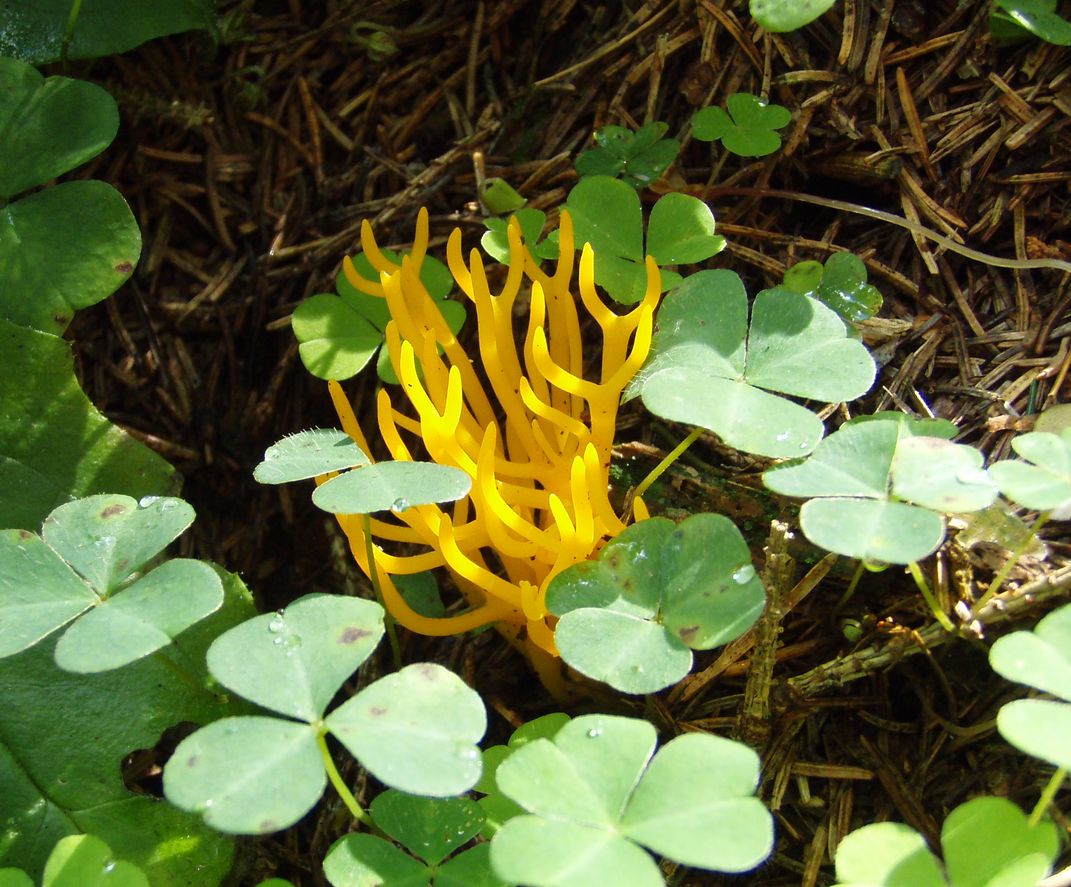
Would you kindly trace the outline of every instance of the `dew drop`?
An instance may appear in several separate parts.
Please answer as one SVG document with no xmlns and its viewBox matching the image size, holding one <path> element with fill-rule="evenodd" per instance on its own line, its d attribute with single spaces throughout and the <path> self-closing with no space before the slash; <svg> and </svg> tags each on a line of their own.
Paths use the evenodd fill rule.
<svg viewBox="0 0 1071 887">
<path fill-rule="evenodd" d="M 732 575 L 733 581 L 739 585 L 743 585 L 753 580 L 756 574 L 755 568 L 750 564 L 745 564 L 734 571 Z"/>
<path fill-rule="evenodd" d="M 269 622 L 267 627 L 269 632 L 274 634 L 283 629 L 285 624 L 279 616 L 276 616 Z"/>
<path fill-rule="evenodd" d="M 808 446 L 807 442 L 804 441 L 799 444 L 799 449 L 802 450 L 807 450 Z"/>
<path fill-rule="evenodd" d="M 392 503 L 391 510 L 395 513 L 401 513 L 405 511 L 410 507 L 407 499 L 403 497 L 399 497 Z"/>
<path fill-rule="evenodd" d="M 93 542 L 94 547 L 101 550 L 110 548 L 114 546 L 116 542 L 116 538 L 113 536 L 102 536 Z"/>
<path fill-rule="evenodd" d="M 778 434 L 775 439 L 779 442 L 783 442 L 789 438 L 791 432 L 785 431 Z"/>
<path fill-rule="evenodd" d="M 589 729 L 586 734 L 588 738 L 599 738 L 602 734 L 602 729 L 599 727 L 594 727 Z"/>
<path fill-rule="evenodd" d="M 214 801 L 211 799 L 206 799 L 202 805 L 202 809 L 208 810 L 214 805 Z"/>
<path fill-rule="evenodd" d="M 106 874 L 110 873 L 114 870 L 116 866 L 116 862 L 113 860 L 109 860 L 104 864 L 103 868 L 103 872 Z"/>
<path fill-rule="evenodd" d="M 273 644 L 276 645 L 281 645 L 283 642 L 283 638 L 279 636 L 276 636 L 273 640 Z"/>
<path fill-rule="evenodd" d="M 139 507 L 146 508 L 158 501 L 161 497 L 148 495 L 141 498 L 138 502 Z"/>
</svg>

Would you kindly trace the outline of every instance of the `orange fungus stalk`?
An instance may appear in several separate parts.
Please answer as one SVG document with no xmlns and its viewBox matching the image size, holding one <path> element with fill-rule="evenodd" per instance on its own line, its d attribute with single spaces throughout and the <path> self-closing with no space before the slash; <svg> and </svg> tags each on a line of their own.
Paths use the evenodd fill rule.
<svg viewBox="0 0 1071 887">
<path fill-rule="evenodd" d="M 444 637 L 492 623 L 526 653 L 546 683 L 552 683 L 557 651 L 545 599 L 549 581 L 568 566 L 591 557 L 605 541 L 625 529 L 608 498 L 608 474 L 618 406 L 623 390 L 648 356 L 660 286 L 658 267 L 648 256 L 646 295 L 629 313 L 618 315 L 603 304 L 594 287 L 594 252 L 585 244 L 579 263 L 579 302 L 601 330 L 597 381 L 585 378 L 585 352 L 577 301 L 570 288 L 575 260 L 572 222 L 563 211 L 560 226 L 560 256 L 552 275 L 542 271 L 524 246 L 516 220 L 508 228 L 510 263 L 502 291 L 492 294 L 480 254 L 473 249 L 466 264 L 458 229 L 448 238 L 449 271 L 476 311 L 478 362 L 463 348 L 419 278 L 428 243 L 428 214 L 420 210 L 412 253 L 396 264 L 380 253 L 367 221 L 362 228 L 362 247 L 380 279 L 362 279 L 348 258 L 343 262 L 346 278 L 358 291 L 386 300 L 391 319 L 386 328 L 386 346 L 401 388 L 379 390 L 377 405 L 378 432 L 393 460 L 411 461 L 418 445 L 437 463 L 461 469 L 473 479 L 469 496 L 447 506 L 424 505 L 370 520 L 374 565 L 385 605 L 399 624 L 418 633 Z M 404 600 L 391 578 L 438 568 L 446 570 L 470 606 L 462 612 L 437 619 L 416 613 Z M 359 567 L 370 576 L 363 516 L 337 515 Z M 331 382 L 331 397 L 345 430 L 370 457 L 369 445 L 339 384 Z M 523 341 L 514 334 L 514 304 L 523 288 L 530 290 L 530 307 Z"/>
</svg>

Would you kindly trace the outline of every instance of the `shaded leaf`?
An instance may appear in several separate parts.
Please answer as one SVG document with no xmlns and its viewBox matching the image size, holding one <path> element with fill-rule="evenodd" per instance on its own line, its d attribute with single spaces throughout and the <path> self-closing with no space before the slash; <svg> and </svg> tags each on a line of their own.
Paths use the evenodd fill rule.
<svg viewBox="0 0 1071 887">
<path fill-rule="evenodd" d="M 71 170 L 97 155 L 111 143 L 118 129 L 119 118 L 116 102 L 107 91 L 93 83 L 57 76 L 46 78 L 25 62 L 3 56 L 18 55 L 8 43 L 10 35 L 18 33 L 18 17 L 31 14 L 50 0 L 42 0 L 37 4 L 15 7 L 9 4 L 4 7 L 5 27 L 0 33 L 0 155 L 6 159 L 0 169 L 0 200 L 10 197 Z M 70 4 L 57 2 L 65 22 Z M 71 228 L 63 227 L 64 233 L 71 233 Z"/>
</svg>

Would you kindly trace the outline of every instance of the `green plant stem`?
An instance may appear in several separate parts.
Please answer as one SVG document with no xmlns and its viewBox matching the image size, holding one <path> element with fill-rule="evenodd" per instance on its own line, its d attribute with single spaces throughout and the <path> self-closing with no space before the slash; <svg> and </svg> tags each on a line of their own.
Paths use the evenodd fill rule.
<svg viewBox="0 0 1071 887">
<path fill-rule="evenodd" d="M 933 593 L 925 579 L 917 562 L 908 563 L 908 569 L 920 591 L 937 620 L 946 631 L 955 632 L 955 627 L 946 613 L 941 610 Z"/>
<path fill-rule="evenodd" d="M 391 648 L 396 671 L 402 668 L 402 660 L 399 641 L 397 635 L 395 620 L 386 606 L 378 579 L 372 537 L 371 518 L 369 514 L 364 514 L 364 530 L 366 554 L 369 570 L 369 575 L 377 602 L 383 607 L 385 628 Z"/>
<path fill-rule="evenodd" d="M 860 560 L 846 590 L 836 604 L 833 611 L 834 617 L 847 604 L 853 595 L 865 571 L 865 563 Z"/>
<path fill-rule="evenodd" d="M 992 599 L 1000 590 L 1003 583 L 1015 565 L 1025 552 L 1049 518 L 1049 512 L 1040 512 L 1037 520 L 1031 529 L 1031 533 L 1015 551 L 1012 555 L 1002 566 L 987 590 L 974 606 L 973 611 L 976 613 Z"/>
<path fill-rule="evenodd" d="M 340 775 L 327 746 L 326 733 L 321 730 L 317 732 L 316 740 L 328 778 L 346 807 L 357 821 L 368 828 L 374 828 L 374 825 L 368 813 L 362 808 L 348 788 Z"/>
<path fill-rule="evenodd" d="M 1032 828 L 1039 823 L 1043 814 L 1048 808 L 1067 775 L 1067 769 L 1062 767 L 1056 769 L 1038 800 L 1028 819 L 1028 826 Z"/>
<path fill-rule="evenodd" d="M 69 14 L 61 47 L 61 63 L 66 66 L 68 58 L 68 50 L 73 38 L 73 32 L 80 14 L 82 4 L 82 0 L 73 0 Z"/>
<path fill-rule="evenodd" d="M 697 427 L 679 444 L 659 462 L 637 486 L 633 493 L 633 498 L 642 496 L 659 478 L 666 470 L 680 458 L 683 454 L 699 437 L 704 429 Z"/>
</svg>

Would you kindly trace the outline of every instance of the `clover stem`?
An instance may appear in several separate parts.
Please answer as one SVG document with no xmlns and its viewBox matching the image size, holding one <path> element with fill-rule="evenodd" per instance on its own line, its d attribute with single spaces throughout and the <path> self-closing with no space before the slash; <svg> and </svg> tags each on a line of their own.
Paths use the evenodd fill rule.
<svg viewBox="0 0 1071 887">
<path fill-rule="evenodd" d="M 344 782 L 334 762 L 327 745 L 325 732 L 318 731 L 316 737 L 317 744 L 329 780 L 346 807 L 357 821 L 369 828 L 375 827 L 368 813 L 359 804 Z"/>
<path fill-rule="evenodd" d="M 1030 534 L 1017 548 L 1009 559 L 1005 561 L 987 590 L 973 607 L 975 614 L 996 595 L 1012 569 L 1026 551 L 1039 532 L 1049 518 L 1049 512 L 1043 511 L 1039 515 L 1031 530 Z"/>
<path fill-rule="evenodd" d="M 376 599 L 384 611 L 384 622 L 385 628 L 391 648 L 396 671 L 402 668 L 402 658 L 394 618 L 386 606 L 379 581 L 374 554 L 372 536 L 371 517 L 366 513 L 363 517 L 364 527 L 364 533 L 368 571 Z"/>
<path fill-rule="evenodd" d="M 941 610 L 933 593 L 925 579 L 917 562 L 912 560 L 907 566 L 926 602 L 936 619 L 947 632 L 955 632 L 955 627 L 946 613 Z"/>
<path fill-rule="evenodd" d="M 73 0 L 66 25 L 61 47 L 61 61 L 65 67 L 68 59 L 68 52 L 71 41 L 72 43 L 74 29 L 78 20 L 83 0 Z"/>
<path fill-rule="evenodd" d="M 659 462 L 637 486 L 633 492 L 633 498 L 641 497 L 659 478 L 668 468 L 680 458 L 683 454 L 699 437 L 704 429 L 697 427 L 679 444 Z"/>
<path fill-rule="evenodd" d="M 1068 769 L 1061 767 L 1056 769 L 1038 800 L 1028 819 L 1028 827 L 1032 828 L 1038 824 L 1042 816 L 1051 803 L 1067 775 Z"/>
<path fill-rule="evenodd" d="M 846 605 L 853 595 L 860 581 L 865 570 L 865 562 L 860 560 L 847 588 L 834 607 L 833 612 L 834 617 Z"/>
</svg>

